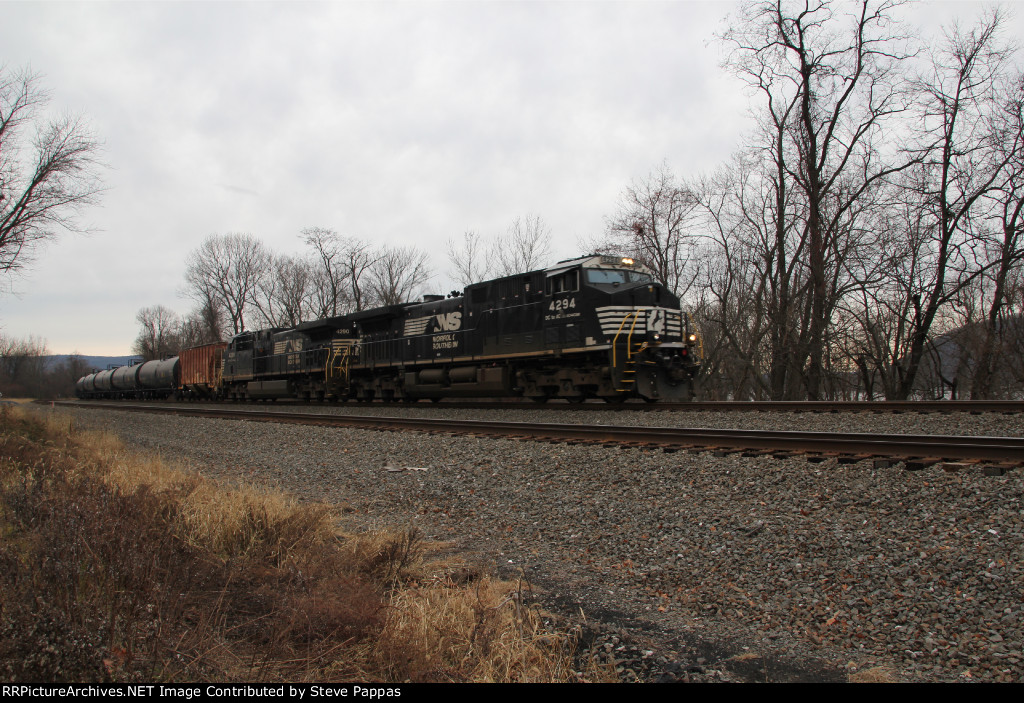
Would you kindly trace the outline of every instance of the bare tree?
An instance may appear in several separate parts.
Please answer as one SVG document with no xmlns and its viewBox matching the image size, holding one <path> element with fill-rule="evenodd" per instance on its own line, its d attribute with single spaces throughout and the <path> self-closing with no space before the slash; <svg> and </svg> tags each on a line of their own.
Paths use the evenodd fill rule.
<svg viewBox="0 0 1024 703">
<path fill-rule="evenodd" d="M 372 301 L 372 294 L 368 296 L 367 289 L 373 287 L 366 284 L 366 275 L 371 272 L 371 268 L 378 260 L 379 254 L 373 250 L 370 244 L 355 238 L 349 238 L 344 241 L 341 251 L 341 267 L 344 271 L 349 290 L 349 297 L 354 311 L 363 311 Z"/>
<path fill-rule="evenodd" d="M 809 277 L 809 318 L 802 345 L 807 360 L 804 381 L 808 398 L 818 398 L 822 392 L 829 328 L 837 305 L 845 264 L 841 256 L 851 251 L 849 235 L 862 231 L 854 222 L 862 197 L 915 161 L 880 150 L 880 138 L 889 119 L 906 111 L 907 97 L 898 68 L 908 54 L 902 49 L 904 38 L 893 31 L 893 11 L 899 0 L 862 0 L 854 5 L 822 0 L 798 2 L 768 0 L 746 4 L 743 18 L 724 37 L 734 50 L 730 65 L 766 98 L 773 116 L 786 118 L 777 133 L 782 143 L 776 150 L 776 164 L 782 166 L 780 173 L 801 196 L 798 225 L 805 231 L 806 247 L 803 263 Z"/>
<path fill-rule="evenodd" d="M 310 283 L 312 288 L 314 313 L 317 318 L 333 317 L 339 315 L 347 305 L 350 297 L 348 283 L 349 272 L 346 265 L 346 242 L 334 231 L 319 227 L 313 227 L 302 230 L 303 241 L 312 248 L 315 265 L 311 267 L 312 279 Z"/>
<path fill-rule="evenodd" d="M 923 248 L 916 254 L 920 263 L 917 279 L 908 284 L 909 302 L 906 353 L 893 360 L 895 374 L 900 380 L 893 397 L 900 400 L 911 395 L 936 321 L 963 290 L 994 265 L 984 259 L 984 208 L 987 198 L 998 192 L 1017 150 L 1003 148 L 1003 136 L 992 130 L 997 85 L 1010 52 L 1005 43 L 999 40 L 1000 15 L 993 12 L 968 32 L 955 26 L 932 52 L 928 73 L 915 82 L 922 97 L 918 118 L 921 167 L 903 181 L 915 211 L 913 217 L 924 235 Z"/>
<path fill-rule="evenodd" d="M 453 238 L 447 241 L 448 259 L 454 270 L 453 278 L 463 287 L 486 280 L 489 276 L 492 266 L 492 261 L 488 254 L 488 249 L 481 235 L 474 231 L 468 230 L 463 234 L 461 244 Z"/>
<path fill-rule="evenodd" d="M 621 195 L 618 211 L 608 219 L 608 248 L 618 253 L 631 256 L 648 266 L 662 284 L 679 295 L 684 295 L 692 283 L 696 273 L 692 266 L 697 238 L 691 235 L 689 228 L 698 200 L 686 185 L 678 181 L 665 163 L 645 179 L 631 183 Z"/>
<path fill-rule="evenodd" d="M 806 276 L 799 264 L 803 243 L 798 228 L 786 224 L 791 204 L 780 194 L 786 182 L 777 180 L 775 171 L 749 155 L 738 155 L 733 164 L 703 183 L 698 194 L 708 245 L 704 248 L 700 286 L 697 290 L 695 313 L 704 337 L 705 364 L 710 372 L 719 368 L 720 396 L 739 399 L 768 397 L 778 400 L 795 397 L 799 389 L 799 332 L 803 327 L 802 310 L 793 305 L 806 287 Z"/>
<path fill-rule="evenodd" d="M 76 382 L 90 371 L 86 360 L 75 352 L 62 361 L 50 357 L 45 340 L 33 336 L 23 339 L 14 339 L 0 335 L 0 390 L 6 397 L 56 398 L 73 394 Z"/>
<path fill-rule="evenodd" d="M 29 397 L 37 395 L 43 386 L 46 369 L 45 358 L 48 352 L 45 340 L 32 336 L 25 339 L 15 339 L 0 335 L 0 387 L 8 397 L 24 396 Z"/>
<path fill-rule="evenodd" d="M 41 122 L 39 117 L 49 101 L 49 94 L 39 86 L 37 76 L 26 71 L 10 72 L 0 65 L 0 271 L 13 272 L 24 266 L 35 246 L 62 231 L 82 231 L 77 218 L 83 208 L 95 202 L 101 188 L 97 173 L 99 144 L 81 118 L 68 115 Z M 32 148 L 26 148 L 23 141 L 32 138 Z M 35 133 L 29 138 L 26 131 Z"/>
<path fill-rule="evenodd" d="M 255 293 L 254 304 L 258 310 L 262 321 L 272 327 L 289 327 L 298 325 L 305 319 L 310 319 L 312 311 L 317 305 L 314 289 L 314 269 L 310 262 L 286 255 L 279 255 L 272 258 L 272 270 L 261 278 Z"/>
<path fill-rule="evenodd" d="M 56 366 L 50 373 L 51 395 L 58 397 L 65 395 L 73 395 L 77 381 L 91 371 L 89 365 L 83 357 L 77 353 L 72 353 L 63 363 Z"/>
<path fill-rule="evenodd" d="M 729 325 L 723 319 L 718 326 L 726 335 L 736 359 L 731 365 L 732 369 L 752 367 L 749 372 L 754 379 L 766 378 L 768 397 L 777 400 L 805 397 L 804 379 L 808 306 L 801 304 L 806 298 L 809 283 L 806 265 L 807 234 L 797 188 L 790 177 L 791 163 L 800 159 L 791 138 L 801 95 L 789 77 L 741 49 L 730 66 L 752 86 L 763 103 L 754 113 L 758 124 L 754 142 L 712 180 L 702 183 L 699 198 L 717 248 L 716 256 L 724 259 L 718 285 L 708 289 L 723 300 L 716 310 L 734 310 L 736 319 Z M 754 305 L 726 305 L 724 297 L 736 290 Z M 734 327 L 749 330 L 745 335 L 727 334 Z M 735 32 L 725 38 L 737 43 Z"/>
<path fill-rule="evenodd" d="M 148 360 L 161 359 L 178 353 L 181 348 L 181 321 L 177 313 L 161 305 L 139 309 L 136 318 L 140 326 L 140 332 L 133 345 L 132 352 Z"/>
<path fill-rule="evenodd" d="M 304 242 L 313 249 L 315 264 L 312 268 L 313 274 L 312 282 L 314 315 L 319 318 L 338 316 L 351 309 L 361 311 L 370 303 L 365 277 L 378 257 L 369 243 L 354 237 L 344 237 L 329 229 L 315 227 L 303 230 Z"/>
<path fill-rule="evenodd" d="M 210 235 L 200 247 L 188 256 L 186 272 L 186 293 L 201 305 L 214 305 L 223 310 L 230 323 L 233 334 L 237 334 L 246 329 L 246 310 L 252 301 L 262 278 L 266 275 L 271 265 L 271 256 L 263 244 L 251 234 L 232 233 L 224 235 Z"/>
<path fill-rule="evenodd" d="M 410 301 L 418 289 L 429 280 L 431 276 L 427 263 L 427 253 L 414 248 L 400 248 L 384 247 L 370 266 L 370 285 L 376 301 L 382 305 L 392 305 Z"/>
<path fill-rule="evenodd" d="M 538 269 L 545 265 L 550 256 L 550 245 L 551 233 L 539 215 L 527 215 L 515 219 L 509 227 L 504 238 L 495 241 L 492 245 L 491 258 L 495 265 L 494 273 L 498 276 L 509 276 Z"/>
<path fill-rule="evenodd" d="M 995 392 L 993 381 L 1004 362 L 996 361 L 1014 355 L 1021 357 L 1024 350 L 1016 345 L 1020 311 L 1013 304 L 1012 292 L 1024 257 L 1024 73 L 1019 73 L 1005 83 L 994 123 L 994 144 L 999 154 L 998 159 L 1005 162 L 1004 173 L 996 189 L 987 194 L 997 234 L 993 246 L 994 265 L 990 273 L 991 289 L 987 318 L 983 328 L 971 393 L 971 398 L 989 398 Z"/>
<path fill-rule="evenodd" d="M 181 348 L 185 349 L 224 341 L 224 330 L 225 324 L 223 311 L 210 300 L 196 307 L 183 321 L 181 327 Z"/>
</svg>

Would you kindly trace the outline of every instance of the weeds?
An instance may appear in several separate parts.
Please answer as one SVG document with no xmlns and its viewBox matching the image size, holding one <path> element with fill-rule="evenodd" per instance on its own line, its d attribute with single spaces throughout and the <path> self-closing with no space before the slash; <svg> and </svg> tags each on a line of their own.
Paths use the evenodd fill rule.
<svg viewBox="0 0 1024 703">
<path fill-rule="evenodd" d="M 226 487 L 168 468 L 158 459 L 134 457 L 109 435 L 79 433 L 59 415 L 46 422 L 20 410 L 0 409 L 0 679 L 11 681 L 273 681 L 277 680 L 452 681 L 563 681 L 572 679 L 573 641 L 546 631 L 524 583 L 506 584 L 428 558 L 431 547 L 416 530 L 368 535 L 343 534 L 330 507 L 300 505 L 282 494 Z"/>
</svg>

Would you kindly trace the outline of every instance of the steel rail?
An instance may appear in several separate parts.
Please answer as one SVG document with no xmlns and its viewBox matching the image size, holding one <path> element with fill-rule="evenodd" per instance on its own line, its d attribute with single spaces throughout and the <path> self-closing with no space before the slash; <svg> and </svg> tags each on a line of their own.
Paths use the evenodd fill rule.
<svg viewBox="0 0 1024 703">
<path fill-rule="evenodd" d="M 682 412 L 704 411 L 719 412 L 792 412 L 837 413 L 841 412 L 890 413 L 950 413 L 963 412 L 975 414 L 985 413 L 1024 414 L 1024 400 L 954 400 L 878 401 L 696 401 L 673 403 L 660 402 L 648 403 L 634 399 L 625 402 L 612 404 L 593 400 L 580 403 L 563 402 L 556 399 L 550 403 L 537 403 L 523 399 L 488 400 L 458 399 L 445 399 L 438 404 L 422 402 L 414 403 L 384 403 L 380 401 L 354 403 L 351 407 L 396 407 L 484 409 L 548 410 L 553 411 L 572 410 L 595 411 L 659 411 Z M 294 399 L 282 399 L 275 407 L 287 407 L 295 405 L 311 406 L 311 402 Z M 121 403 L 125 401 L 104 400 L 99 402 Z"/>
<path fill-rule="evenodd" d="M 642 445 L 666 448 L 689 448 L 830 454 L 868 458 L 877 457 L 908 459 L 968 460 L 1015 463 L 1024 463 L 1024 437 L 961 436 L 810 432 L 806 431 L 742 430 L 700 428 L 650 427 L 444 419 L 411 417 L 388 417 L 213 408 L 192 406 L 109 404 L 96 405 L 75 403 L 80 406 L 227 419 L 351 427 L 378 430 L 400 430 L 455 434 L 469 434 L 542 440 L 594 442 L 621 445 Z"/>
<path fill-rule="evenodd" d="M 684 412 L 704 411 L 721 412 L 798 412 L 833 413 L 843 412 L 886 413 L 947 413 L 956 412 L 979 413 L 1024 413 L 1024 401 L 1016 400 L 864 401 L 711 401 L 661 402 L 648 403 L 636 399 L 620 403 L 609 404 L 602 401 L 590 401 L 579 403 L 562 402 L 556 399 L 549 403 L 538 403 L 524 399 L 498 400 L 476 400 L 446 399 L 435 407 L 483 409 L 566 410 L 601 411 L 661 411 Z M 426 407 L 422 404 L 411 407 Z"/>
<path fill-rule="evenodd" d="M 518 399 L 507 401 L 466 401 L 454 399 L 446 399 L 436 407 L 456 407 L 478 409 L 569 410 L 597 411 L 748 412 L 838 413 L 843 412 L 872 413 L 996 413 L 1013 414 L 1024 413 L 1024 401 L 1012 400 L 869 401 L 717 401 L 661 402 L 649 403 L 637 400 L 611 404 L 600 401 L 589 401 L 581 403 L 556 402 L 540 403 Z"/>
<path fill-rule="evenodd" d="M 919 412 L 1018 413 L 1024 412 L 1024 401 L 1016 400 L 941 400 L 935 401 L 919 400 L 915 401 L 696 401 L 688 403 L 672 403 L 670 409 L 674 411 L 752 411 L 813 412 L 853 412 L 894 413 Z M 655 409 L 668 408 L 669 404 L 662 405 L 650 404 Z"/>
</svg>

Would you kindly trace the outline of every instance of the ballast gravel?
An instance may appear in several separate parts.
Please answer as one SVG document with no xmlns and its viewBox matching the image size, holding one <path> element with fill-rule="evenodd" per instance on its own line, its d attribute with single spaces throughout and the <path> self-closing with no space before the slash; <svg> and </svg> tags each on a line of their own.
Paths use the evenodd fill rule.
<svg viewBox="0 0 1024 703">
<path fill-rule="evenodd" d="M 825 462 L 636 449 L 148 415 L 89 408 L 73 410 L 76 426 L 112 430 L 132 446 L 155 451 L 209 477 L 277 486 L 304 499 L 341 504 L 354 527 L 415 527 L 431 538 L 451 543 L 507 576 L 525 575 L 545 607 L 576 622 L 599 655 L 616 662 L 622 680 L 659 681 L 1020 681 L 1024 677 L 1024 473 L 1019 469 L 1002 473 L 976 465 L 906 471 L 901 465 L 880 469 L 868 461 L 847 465 Z M 420 414 L 530 421 L 706 427 L 1021 436 L 1022 418 L 1016 415 L 692 413 L 578 412 L 375 407 L 330 409 L 361 414 Z"/>
</svg>

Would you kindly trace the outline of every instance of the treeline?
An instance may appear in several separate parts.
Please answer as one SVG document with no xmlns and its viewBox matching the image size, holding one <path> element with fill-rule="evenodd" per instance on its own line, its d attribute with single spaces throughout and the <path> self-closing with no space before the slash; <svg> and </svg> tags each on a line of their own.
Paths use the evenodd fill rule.
<svg viewBox="0 0 1024 703">
<path fill-rule="evenodd" d="M 415 247 L 375 246 L 360 238 L 344 236 L 324 227 L 303 229 L 301 239 L 305 250 L 297 254 L 276 254 L 254 235 L 238 233 L 210 236 L 187 257 L 184 292 L 196 304 L 192 312 L 184 318 L 162 304 L 141 309 L 136 316 L 141 330 L 131 350 L 145 359 L 164 358 L 189 347 L 224 340 L 247 329 L 296 326 L 304 321 L 326 318 L 416 299 L 433 276 L 427 252 Z M 546 265 L 550 250 L 550 232 L 538 215 L 515 218 L 504 235 L 488 239 L 472 231 L 448 243 L 453 278 L 463 285 L 491 276 L 509 275 Z"/>
<path fill-rule="evenodd" d="M 1022 238 L 1024 199 L 1024 78 L 1001 12 L 991 9 L 971 27 L 953 26 L 928 46 L 897 23 L 898 2 L 794 2 L 750 2 L 719 40 L 729 49 L 726 67 L 748 84 L 757 126 L 734 158 L 709 177 L 678 179 L 666 165 L 628 188 L 601 244 L 644 260 L 688 303 L 703 339 L 705 362 L 703 389 L 707 397 L 750 399 L 963 397 L 986 398 L 1018 395 L 1024 392 Z"/>
<path fill-rule="evenodd" d="M 307 252 L 298 255 L 274 253 L 255 235 L 239 233 L 210 236 L 187 258 L 184 291 L 197 305 L 189 316 L 182 318 L 164 306 L 142 308 L 136 316 L 141 330 L 132 350 L 146 359 L 161 358 L 192 346 L 224 340 L 247 329 L 294 326 L 303 321 L 331 317 L 377 305 L 402 302 L 430 278 L 426 253 L 416 248 L 374 247 L 361 239 L 343 236 L 323 228 L 308 228 L 301 233 Z"/>
<path fill-rule="evenodd" d="M 728 163 L 709 175 L 680 177 L 666 164 L 626 188 L 603 233 L 585 248 L 629 255 L 650 266 L 660 281 L 681 296 L 702 339 L 704 368 L 700 382 L 704 397 L 730 399 L 785 399 L 955 397 L 988 398 L 1024 395 L 1024 196 L 1024 75 L 1000 10 L 987 10 L 971 27 L 949 26 L 939 40 L 926 40 L 899 24 L 900 3 L 886 0 L 791 2 L 770 0 L 747 3 L 718 40 L 728 49 L 725 67 L 747 83 L 756 127 Z M 430 276 L 424 251 L 376 246 L 321 228 L 303 231 L 304 255 L 274 255 L 250 235 L 213 236 L 189 258 L 185 289 L 198 307 L 184 320 L 160 307 L 139 311 L 143 329 L 134 351 L 150 358 L 252 327 L 281 326 L 410 299 Z M 537 216 L 517 219 L 503 237 L 487 239 L 472 231 L 447 243 L 453 279 L 462 284 L 548 265 L 550 234 Z"/>
<path fill-rule="evenodd" d="M 74 386 L 78 379 L 89 372 L 88 364 L 81 356 L 73 355 L 61 362 L 53 363 L 48 359 L 49 353 L 45 341 L 31 336 L 26 339 L 15 339 L 0 335 L 0 392 L 6 398 L 48 398 L 67 397 L 73 395 Z"/>
</svg>

